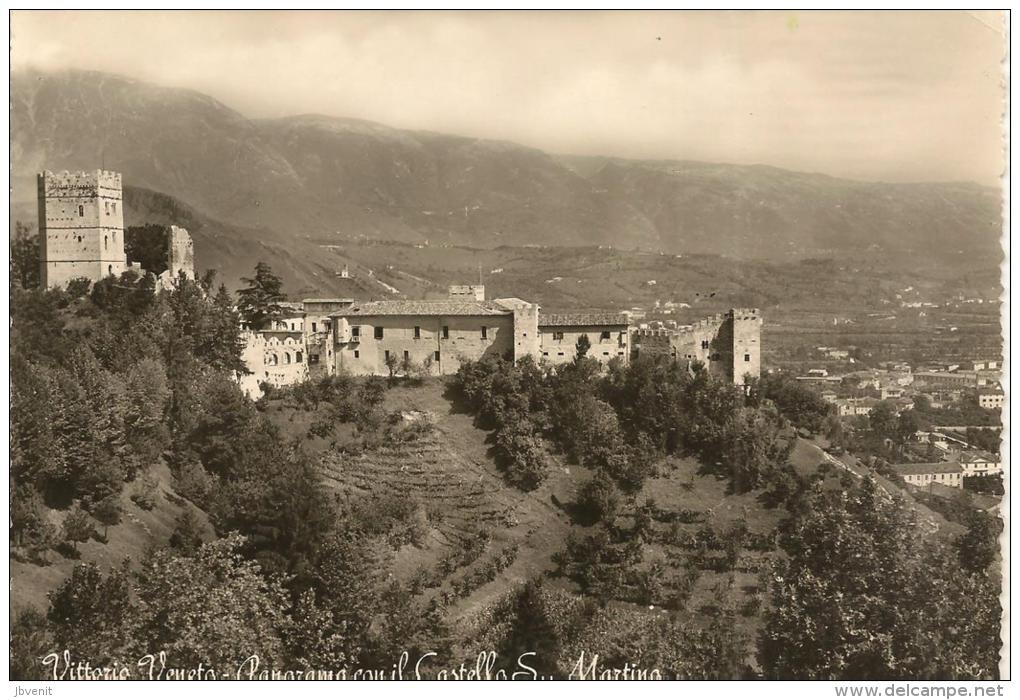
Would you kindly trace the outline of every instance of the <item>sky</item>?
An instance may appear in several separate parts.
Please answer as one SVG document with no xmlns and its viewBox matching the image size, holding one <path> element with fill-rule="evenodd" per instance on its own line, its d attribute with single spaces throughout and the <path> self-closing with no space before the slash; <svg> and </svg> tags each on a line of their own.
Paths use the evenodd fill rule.
<svg viewBox="0 0 1020 700">
<path fill-rule="evenodd" d="M 312 113 L 366 119 L 397 127 L 513 141 L 552 152 L 648 159 L 679 159 L 769 165 L 860 179 L 897 181 L 964 180 L 996 185 L 1004 166 L 1002 135 L 1004 31 L 1000 14 L 988 12 L 278 12 L 47 12 L 13 11 L 11 68 L 94 69 L 206 93 L 250 118 Z"/>
</svg>

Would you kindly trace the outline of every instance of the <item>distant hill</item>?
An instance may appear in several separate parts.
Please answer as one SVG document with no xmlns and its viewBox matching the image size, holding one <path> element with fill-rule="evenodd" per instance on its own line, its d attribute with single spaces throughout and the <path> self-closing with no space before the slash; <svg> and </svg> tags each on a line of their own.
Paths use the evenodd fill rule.
<svg viewBox="0 0 1020 700">
<path fill-rule="evenodd" d="M 308 236 L 324 242 L 365 239 L 458 244 L 485 248 L 499 246 L 604 244 L 669 252 L 717 254 L 746 259 L 782 259 L 852 254 L 945 264 L 964 254 L 997 262 L 1001 216 L 998 191 L 968 183 L 887 184 L 859 182 L 768 167 L 556 156 L 516 144 L 394 129 L 366 121 L 311 115 L 265 120 L 251 120 L 200 92 L 165 88 L 109 74 L 73 71 L 54 74 L 18 72 L 11 77 L 11 148 L 15 203 L 34 200 L 33 173 L 43 169 L 111 168 L 124 172 L 126 184 L 170 195 L 214 219 L 233 226 L 274 231 L 282 243 Z"/>
</svg>

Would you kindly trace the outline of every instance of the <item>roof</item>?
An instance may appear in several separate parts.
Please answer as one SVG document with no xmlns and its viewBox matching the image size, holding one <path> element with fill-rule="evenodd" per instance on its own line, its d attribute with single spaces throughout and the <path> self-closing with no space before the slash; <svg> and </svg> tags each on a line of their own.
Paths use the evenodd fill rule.
<svg viewBox="0 0 1020 700">
<path fill-rule="evenodd" d="M 940 463 L 928 463 L 892 465 L 892 467 L 900 476 L 914 475 L 937 474 L 947 474 L 962 473 L 962 468 L 960 464 L 956 462 L 944 462 Z"/>
<path fill-rule="evenodd" d="M 309 298 L 302 301 L 303 304 L 307 304 L 311 303 L 315 304 L 324 303 L 354 303 L 354 298 Z"/>
<path fill-rule="evenodd" d="M 957 459 L 962 463 L 980 463 L 982 462 L 995 464 L 999 462 L 999 458 L 983 451 L 964 451 L 959 453 Z"/>
<path fill-rule="evenodd" d="M 625 314 L 611 313 L 561 313 L 559 314 L 541 314 L 539 320 L 539 326 L 625 326 L 629 325 L 629 319 Z"/>
<path fill-rule="evenodd" d="M 453 300 L 425 301 L 421 300 L 395 300 L 359 302 L 350 307 L 331 315 L 336 317 L 355 316 L 502 316 L 511 313 L 506 309 L 489 302 L 457 299 Z"/>
</svg>

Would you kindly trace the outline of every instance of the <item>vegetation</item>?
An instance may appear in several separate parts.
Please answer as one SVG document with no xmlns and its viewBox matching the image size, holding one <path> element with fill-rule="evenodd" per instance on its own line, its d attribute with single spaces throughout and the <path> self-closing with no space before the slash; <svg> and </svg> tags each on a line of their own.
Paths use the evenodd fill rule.
<svg viewBox="0 0 1020 700">
<path fill-rule="evenodd" d="M 158 293 L 148 280 L 129 275 L 50 291 L 14 284 L 12 295 L 11 534 L 13 556 L 42 568 L 65 556 L 69 573 L 39 610 L 22 610 L 11 621 L 11 677 L 43 678 L 38 659 L 57 648 L 98 664 L 127 663 L 154 649 L 166 650 L 176 665 L 230 670 L 254 652 L 264 668 L 390 668 L 401 653 L 436 652 L 447 667 L 490 648 L 510 658 L 534 650 L 539 671 L 577 677 L 581 652 L 600 654 L 600 667 L 639 662 L 680 678 L 807 677 L 994 677 L 998 634 L 995 567 L 997 520 L 960 510 L 968 530 L 953 543 L 918 528 L 912 510 L 852 476 L 795 464 L 791 426 L 824 429 L 827 415 L 817 403 L 779 380 L 744 391 L 704 369 L 661 358 L 602 367 L 579 341 L 573 362 L 555 367 L 495 358 L 463 363 L 448 392 L 473 418 L 410 409 L 403 400 L 423 391 L 419 377 L 396 379 L 329 376 L 277 391 L 254 403 L 238 389 L 240 319 L 225 288 L 182 278 Z M 148 508 L 162 516 L 171 500 L 177 507 L 161 540 L 133 561 L 101 569 L 92 554 Z M 482 439 L 462 472 L 445 471 L 453 420 L 484 429 L 507 486 L 486 480 Z M 283 293 L 266 265 L 250 280 L 248 322 L 268 323 Z M 909 434 L 911 423 L 879 414 L 868 429 L 882 441 Z M 536 557 L 510 530 L 536 532 L 549 548 Z M 516 502 L 529 503 L 544 519 L 516 523 Z"/>
</svg>

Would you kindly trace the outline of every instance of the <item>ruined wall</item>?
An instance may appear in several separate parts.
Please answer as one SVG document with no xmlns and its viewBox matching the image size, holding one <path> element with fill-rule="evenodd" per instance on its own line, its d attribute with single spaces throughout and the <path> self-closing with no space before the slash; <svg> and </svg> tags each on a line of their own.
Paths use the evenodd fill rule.
<svg viewBox="0 0 1020 700">
<path fill-rule="evenodd" d="M 682 361 L 703 363 L 710 373 L 742 386 L 745 376 L 760 378 L 761 363 L 760 350 L 760 334 L 762 319 L 758 309 L 734 309 L 725 314 L 713 316 L 676 330 L 658 329 L 636 329 L 631 332 L 634 356 L 666 356 Z"/>
<path fill-rule="evenodd" d="M 98 170 L 85 172 L 43 172 L 37 177 L 39 210 L 40 253 L 42 282 L 45 287 L 62 287 L 77 276 L 97 281 L 108 275 L 119 275 L 127 269 L 124 242 L 122 187 L 120 174 Z"/>
<path fill-rule="evenodd" d="M 429 364 L 431 375 L 455 374 L 463 360 L 477 360 L 485 356 L 512 354 L 514 347 L 513 315 L 509 313 L 505 315 L 461 316 L 355 316 L 338 319 L 336 331 L 336 355 L 337 370 L 357 375 L 388 374 L 386 359 L 387 352 L 399 363 L 406 357 L 417 365 Z M 382 328 L 383 338 L 378 340 L 375 336 L 375 328 Z M 448 327 L 448 337 L 444 337 L 443 326 Z M 416 339 L 414 330 L 416 325 L 420 331 Z M 358 329 L 357 337 L 353 332 L 354 327 Z"/>
<path fill-rule="evenodd" d="M 242 354 L 242 359 L 251 374 L 241 376 L 238 381 L 241 387 L 249 396 L 256 398 L 262 394 L 259 383 L 266 383 L 277 388 L 301 382 L 307 377 L 307 354 L 302 331 L 270 330 L 268 331 L 245 331 L 241 333 L 245 344 Z"/>
<path fill-rule="evenodd" d="M 195 262 L 193 241 L 188 231 L 181 227 L 170 225 L 168 235 L 168 270 L 172 278 L 176 279 L 182 271 L 190 279 L 195 280 Z"/>
</svg>

